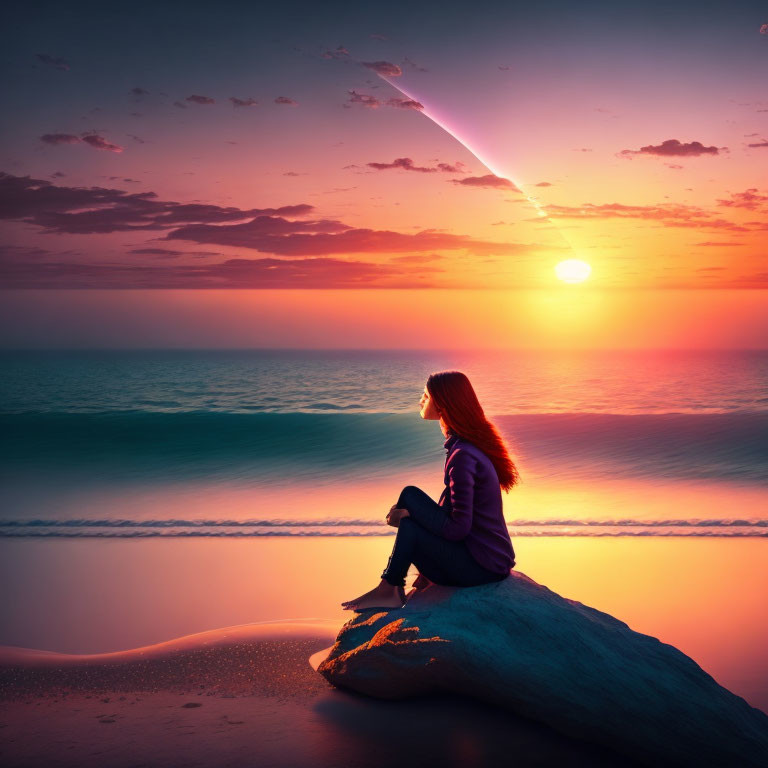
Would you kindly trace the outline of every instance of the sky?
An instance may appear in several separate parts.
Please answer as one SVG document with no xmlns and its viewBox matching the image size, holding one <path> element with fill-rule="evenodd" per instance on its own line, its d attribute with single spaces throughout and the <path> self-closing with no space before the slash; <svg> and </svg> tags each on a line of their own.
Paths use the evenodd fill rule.
<svg viewBox="0 0 768 768">
<path fill-rule="evenodd" d="M 6 108 L 0 143 L 0 274 L 2 346 L 411 347 L 766 347 L 768 328 L 768 5 L 750 0 L 725 3 L 486 2 L 455 4 L 393 1 L 380 6 L 358 3 L 92 3 L 29 2 L 4 10 L 3 97 Z M 554 267 L 575 258 L 592 268 L 583 283 L 559 280 Z"/>
</svg>

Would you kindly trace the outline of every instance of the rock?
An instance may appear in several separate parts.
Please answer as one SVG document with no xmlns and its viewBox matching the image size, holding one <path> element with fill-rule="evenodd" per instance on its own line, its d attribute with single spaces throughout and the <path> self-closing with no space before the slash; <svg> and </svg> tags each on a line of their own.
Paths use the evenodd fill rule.
<svg viewBox="0 0 768 768">
<path fill-rule="evenodd" d="M 395 699 L 450 691 L 484 700 L 545 723 L 566 735 L 597 743 L 640 762 L 656 766 L 768 766 L 768 716 L 722 686 L 679 649 L 633 630 L 613 616 L 560 596 L 514 569 L 504 581 L 468 588 L 447 587 L 434 584 L 412 591 L 404 608 L 359 614 L 342 627 L 330 652 L 316 669 L 333 685 L 383 699 Z"/>
</svg>

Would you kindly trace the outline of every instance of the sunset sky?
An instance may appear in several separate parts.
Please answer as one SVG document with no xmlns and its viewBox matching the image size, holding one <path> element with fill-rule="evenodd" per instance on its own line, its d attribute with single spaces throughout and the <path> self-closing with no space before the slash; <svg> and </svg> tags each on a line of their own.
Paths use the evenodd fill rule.
<svg viewBox="0 0 768 768">
<path fill-rule="evenodd" d="M 738 0 L 714 3 L 425 3 L 77 3 L 21 2 L 5 14 L 3 139 L 0 148 L 0 279 L 4 346 L 589 347 L 766 347 L 768 326 L 768 4 Z M 586 261 L 593 269 L 584 283 L 563 284 L 553 268 L 567 258 Z"/>
</svg>

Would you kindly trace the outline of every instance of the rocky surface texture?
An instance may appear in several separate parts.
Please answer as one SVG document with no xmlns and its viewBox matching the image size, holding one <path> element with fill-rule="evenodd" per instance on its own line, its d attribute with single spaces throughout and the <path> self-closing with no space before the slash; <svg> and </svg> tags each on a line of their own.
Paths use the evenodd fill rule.
<svg viewBox="0 0 768 768">
<path fill-rule="evenodd" d="M 458 588 L 431 584 L 411 592 L 405 608 L 361 613 L 344 625 L 327 657 L 316 668 L 332 685 L 386 700 L 446 692 L 474 697 L 547 724 L 563 734 L 604 746 L 648 765 L 681 766 L 768 766 L 768 716 L 722 686 L 681 651 L 650 636 L 639 633 L 612 616 L 559 595 L 513 569 L 506 581 L 476 587 Z"/>
</svg>

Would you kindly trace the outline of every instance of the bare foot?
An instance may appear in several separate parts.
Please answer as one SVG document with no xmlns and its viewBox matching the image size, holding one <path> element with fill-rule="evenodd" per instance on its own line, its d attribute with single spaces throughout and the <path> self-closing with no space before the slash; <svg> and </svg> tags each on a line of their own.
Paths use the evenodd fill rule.
<svg viewBox="0 0 768 768">
<path fill-rule="evenodd" d="M 380 585 L 367 593 L 359 597 L 341 604 L 345 610 L 360 610 L 371 607 L 375 607 L 400 608 L 406 601 L 404 587 L 400 586 L 394 587 L 385 582 L 384 586 Z"/>
</svg>

